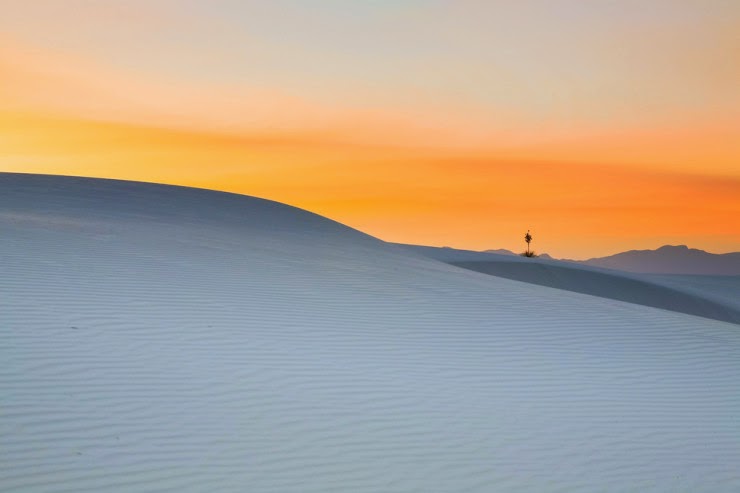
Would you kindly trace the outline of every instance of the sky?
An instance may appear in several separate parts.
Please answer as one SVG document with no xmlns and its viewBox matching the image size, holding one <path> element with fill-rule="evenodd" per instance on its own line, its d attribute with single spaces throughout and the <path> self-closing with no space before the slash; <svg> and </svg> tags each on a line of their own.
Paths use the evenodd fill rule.
<svg viewBox="0 0 740 493">
<path fill-rule="evenodd" d="M 740 2 L 733 0 L 479 0 L 270 0 L 0 0 L 0 171 L 108 177 L 203 187 L 264 197 L 311 210 L 388 241 L 474 249 L 525 250 L 524 232 L 533 231 L 532 249 L 558 257 L 579 259 L 679 243 L 718 253 L 740 250 Z"/>
</svg>

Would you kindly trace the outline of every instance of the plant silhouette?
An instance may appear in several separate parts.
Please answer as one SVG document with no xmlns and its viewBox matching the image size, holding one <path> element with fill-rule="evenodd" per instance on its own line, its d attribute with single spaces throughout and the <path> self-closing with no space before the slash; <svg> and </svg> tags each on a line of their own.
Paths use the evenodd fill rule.
<svg viewBox="0 0 740 493">
<path fill-rule="evenodd" d="M 524 252 L 520 255 L 527 257 L 535 257 L 536 255 L 534 251 L 530 251 L 530 242 L 531 242 L 533 238 L 529 231 L 530 230 L 528 230 L 524 237 L 525 240 L 527 244 L 527 248 L 526 252 Z"/>
</svg>

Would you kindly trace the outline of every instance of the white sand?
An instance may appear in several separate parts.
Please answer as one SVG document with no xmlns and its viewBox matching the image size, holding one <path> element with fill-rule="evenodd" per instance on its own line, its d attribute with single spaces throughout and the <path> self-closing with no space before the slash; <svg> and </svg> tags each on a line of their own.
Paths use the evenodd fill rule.
<svg viewBox="0 0 740 493">
<path fill-rule="evenodd" d="M 567 261 L 496 254 L 444 248 L 397 244 L 402 250 L 467 269 L 500 277 L 659 308 L 740 324 L 740 276 L 663 275 L 655 274 L 642 274 L 608 269 Z"/>
<path fill-rule="evenodd" d="M 415 256 L 326 219 L 272 202 L 215 192 L 112 181 L 0 174 L 0 491 L 464 492 L 740 491 L 740 329 L 734 324 L 489 276 Z"/>
</svg>

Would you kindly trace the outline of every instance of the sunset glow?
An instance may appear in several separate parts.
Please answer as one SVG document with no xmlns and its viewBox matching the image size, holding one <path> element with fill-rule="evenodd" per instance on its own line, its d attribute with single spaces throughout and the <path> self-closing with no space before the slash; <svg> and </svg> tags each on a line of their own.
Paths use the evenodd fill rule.
<svg viewBox="0 0 740 493">
<path fill-rule="evenodd" d="M 316 212 L 388 241 L 477 249 L 498 248 L 524 250 L 523 233 L 529 228 L 534 234 L 533 248 L 558 257 L 584 258 L 669 244 L 684 244 L 718 253 L 740 249 L 740 4 L 720 1 L 581 2 L 576 0 L 509 2 L 448 1 L 308 2 L 170 1 L 0 0 L 0 171 L 93 176 L 159 182 L 225 190 L 277 200 Z"/>
</svg>

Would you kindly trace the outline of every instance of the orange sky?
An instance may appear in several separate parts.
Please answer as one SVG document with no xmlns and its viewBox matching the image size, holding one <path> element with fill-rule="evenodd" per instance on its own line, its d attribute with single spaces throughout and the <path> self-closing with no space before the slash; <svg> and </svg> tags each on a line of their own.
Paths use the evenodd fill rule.
<svg viewBox="0 0 740 493">
<path fill-rule="evenodd" d="M 562 41 L 557 25 L 532 35 L 554 40 L 546 49 L 562 58 L 556 66 L 515 30 L 505 31 L 500 41 L 520 40 L 513 55 L 503 48 L 478 48 L 488 26 L 475 27 L 476 19 L 489 8 L 470 1 L 470 14 L 442 1 L 434 10 L 411 1 L 402 9 L 363 12 L 359 20 L 336 7 L 311 14 L 326 26 L 404 27 L 389 34 L 398 47 L 366 46 L 363 38 L 349 41 L 342 52 L 326 39 L 273 40 L 256 27 L 242 36 L 257 46 L 244 51 L 244 64 L 267 64 L 295 54 L 294 48 L 313 55 L 317 65 L 263 68 L 246 78 L 234 64 L 233 42 L 224 17 L 205 19 L 170 2 L 110 2 L 129 13 L 120 15 L 80 5 L 74 15 L 59 8 L 64 2 L 47 1 L 48 18 L 18 2 L 0 1 L 11 20 L 0 20 L 0 168 L 0 170 L 122 178 L 213 188 L 275 199 L 319 213 L 386 240 L 474 249 L 499 248 L 524 249 L 523 232 L 532 229 L 535 249 L 558 257 L 585 258 L 623 250 L 681 243 L 715 252 L 740 251 L 740 65 L 737 15 L 681 17 L 667 2 L 647 19 L 606 19 L 608 12 L 582 12 L 612 29 L 608 36 L 566 16 L 559 21 L 582 38 Z M 212 66 L 206 75 L 190 72 L 192 60 L 176 60 L 193 42 Z M 530 1 L 531 11 L 492 12 L 523 22 L 522 30 L 539 28 L 536 12 L 546 4 Z M 340 59 L 355 52 L 384 72 L 369 82 L 362 66 Z M 288 14 L 255 7 L 265 22 L 289 23 Z M 134 30 L 151 44 L 151 53 L 123 43 Z M 436 47 L 433 51 L 407 41 L 411 35 Z M 498 62 L 483 70 L 473 54 Z M 106 37 L 104 27 L 120 29 L 121 40 Z M 567 14 L 578 7 L 576 2 L 562 2 Z M 399 63 L 404 49 L 411 68 Z M 205 33 L 216 37 L 204 48 Z M 585 39 L 597 47 L 579 48 Z M 80 29 L 57 26 L 64 21 Z"/>
</svg>

